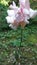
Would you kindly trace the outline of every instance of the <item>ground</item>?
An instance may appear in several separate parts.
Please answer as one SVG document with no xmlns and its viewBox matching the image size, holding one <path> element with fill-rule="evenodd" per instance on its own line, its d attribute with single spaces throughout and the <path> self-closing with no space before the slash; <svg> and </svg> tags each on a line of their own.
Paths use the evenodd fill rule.
<svg viewBox="0 0 37 65">
<path fill-rule="evenodd" d="M 28 65 L 37 65 L 37 24 L 35 27 L 34 25 L 30 26 L 28 24 L 28 27 L 25 27 L 23 30 L 23 38 L 22 36 L 23 40 L 21 44 L 21 47 L 18 46 L 20 46 L 21 38 L 21 29 L 19 29 L 15 31 L 10 29 L 8 30 L 0 31 L 0 65 L 11 65 L 9 64 L 13 65 L 11 64 L 16 65 L 18 64 L 19 65 L 20 62 L 20 65 L 25 65 L 23 64 Z"/>
</svg>

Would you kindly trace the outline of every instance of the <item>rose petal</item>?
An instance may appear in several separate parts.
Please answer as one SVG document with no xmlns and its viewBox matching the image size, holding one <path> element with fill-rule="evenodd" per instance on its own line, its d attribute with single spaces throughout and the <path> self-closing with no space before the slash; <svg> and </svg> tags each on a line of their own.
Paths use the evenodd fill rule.
<svg viewBox="0 0 37 65">
<path fill-rule="evenodd" d="M 14 10 L 7 10 L 8 16 L 15 16 L 15 14 Z"/>
<path fill-rule="evenodd" d="M 30 7 L 30 18 L 34 18 L 37 14 L 37 10 L 32 10 Z"/>
<path fill-rule="evenodd" d="M 6 17 L 7 23 L 13 23 L 15 19 L 15 17 L 10 17 L 8 16 Z"/>
</svg>

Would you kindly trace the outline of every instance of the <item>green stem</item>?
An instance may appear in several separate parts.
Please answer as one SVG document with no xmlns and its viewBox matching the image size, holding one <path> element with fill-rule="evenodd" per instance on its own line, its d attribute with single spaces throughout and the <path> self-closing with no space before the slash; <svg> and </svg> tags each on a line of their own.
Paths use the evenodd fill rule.
<svg viewBox="0 0 37 65">
<path fill-rule="evenodd" d="M 21 46 L 23 39 L 23 28 L 21 28 L 21 39 L 20 46 Z"/>
</svg>

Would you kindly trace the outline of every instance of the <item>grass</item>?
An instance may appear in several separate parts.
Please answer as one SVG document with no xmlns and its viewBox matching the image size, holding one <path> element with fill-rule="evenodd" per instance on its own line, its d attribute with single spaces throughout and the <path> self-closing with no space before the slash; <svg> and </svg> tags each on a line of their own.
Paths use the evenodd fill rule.
<svg viewBox="0 0 37 65">
<path fill-rule="evenodd" d="M 21 29 L 18 28 L 16 31 L 9 29 L 10 30 L 5 30 L 0 32 L 0 43 L 9 44 L 16 45 L 16 46 L 20 45 L 21 39 Z M 32 25 L 29 26 L 29 25 L 23 29 L 23 34 L 22 39 L 23 37 L 23 42 L 21 43 L 23 47 L 25 44 L 36 44 L 37 42 L 37 24 L 36 26 Z"/>
<path fill-rule="evenodd" d="M 9 64 L 14 65 L 18 65 L 20 62 L 21 65 L 25 65 L 23 64 L 28 65 L 37 65 L 37 24 L 35 27 L 35 23 L 34 25 L 30 25 L 29 27 L 29 25 L 25 27 L 25 29 L 23 31 L 23 39 L 22 44 L 21 42 L 22 47 L 18 47 L 20 46 L 21 38 L 21 29 L 18 28 L 16 31 L 10 29 L 2 31 L 0 31 L 0 65 L 11 65 Z"/>
</svg>

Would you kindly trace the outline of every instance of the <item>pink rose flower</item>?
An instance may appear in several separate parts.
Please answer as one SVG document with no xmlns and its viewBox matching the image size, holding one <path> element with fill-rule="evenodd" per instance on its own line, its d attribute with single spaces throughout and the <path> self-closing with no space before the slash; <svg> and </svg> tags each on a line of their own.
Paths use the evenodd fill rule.
<svg viewBox="0 0 37 65">
<path fill-rule="evenodd" d="M 19 0 L 19 6 L 20 4 L 19 8 L 18 5 L 17 7 L 14 1 L 13 2 L 13 6 L 12 4 L 8 7 L 11 9 L 7 10 L 8 16 L 6 18 L 8 24 L 9 22 L 9 27 L 10 27 L 15 30 L 16 28 L 17 30 L 17 28 L 20 24 L 23 28 L 26 24 L 29 24 L 29 21 L 27 21 L 31 18 L 34 18 L 37 14 L 37 10 L 34 10 L 30 8 L 30 5 L 29 0 Z"/>
</svg>

